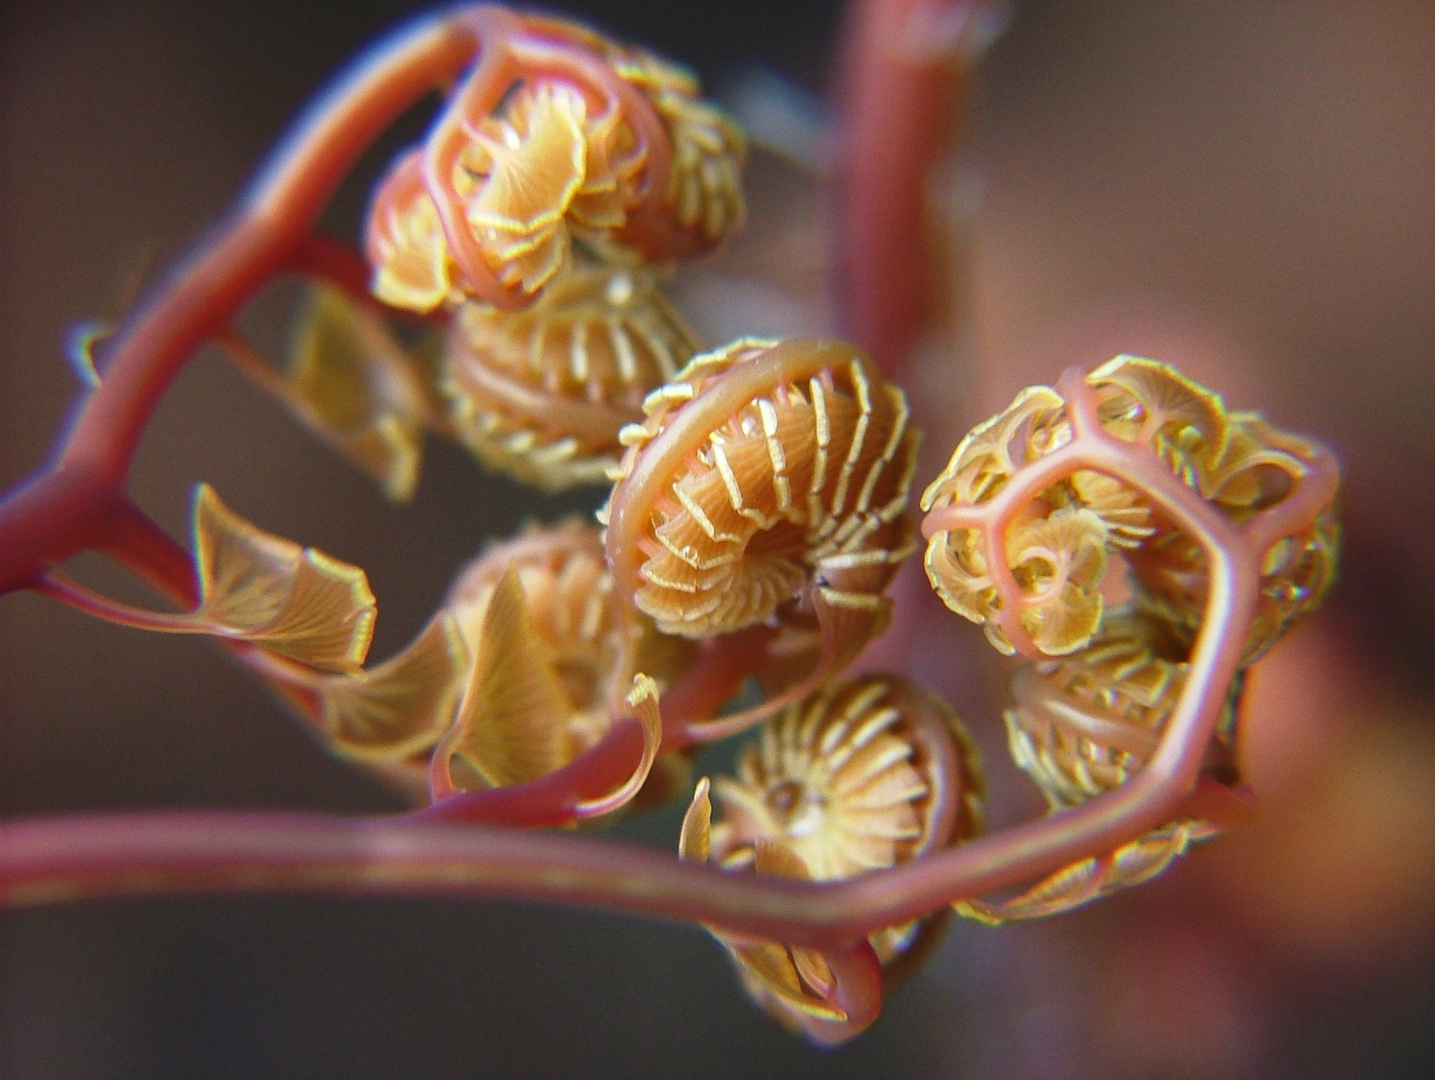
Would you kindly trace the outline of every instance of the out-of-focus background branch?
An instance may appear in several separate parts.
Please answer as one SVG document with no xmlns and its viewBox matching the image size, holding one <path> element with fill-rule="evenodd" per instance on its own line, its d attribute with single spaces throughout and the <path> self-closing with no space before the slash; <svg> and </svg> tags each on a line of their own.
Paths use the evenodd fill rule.
<svg viewBox="0 0 1435 1080">
<path fill-rule="evenodd" d="M 1226 391 L 1228 400 L 1333 441 L 1347 466 L 1345 574 L 1328 610 L 1261 665 L 1252 688 L 1245 758 L 1264 805 L 1254 826 L 1189 859 L 1160 882 L 1059 921 L 997 930 L 956 924 L 930 965 L 893 996 L 882 1023 L 842 1052 L 818 1054 L 776 1028 L 746 1002 L 718 949 L 696 930 L 509 905 L 262 898 L 125 902 L 0 914 L 0 1074 L 7 1077 L 226 1076 L 825 1076 L 1021 1078 L 1426 1076 L 1435 1062 L 1435 665 L 1435 498 L 1435 65 L 1435 11 L 1427 4 L 1090 2 L 1023 4 L 989 58 L 969 120 L 970 143 L 932 182 L 937 226 L 968 246 L 941 287 L 952 325 L 934 329 L 914 380 L 929 429 L 927 479 L 971 422 L 1002 406 L 1018 387 L 1128 350 L 1171 360 Z M 122 313 L 136 291 L 222 211 L 294 111 L 351 54 L 406 13 L 400 3 L 266 0 L 198 11 L 175 0 L 6 0 L 0 22 L 0 485 L 37 467 L 77 388 L 60 346 L 73 322 Z M 359 812 L 395 807 L 395 799 L 314 749 L 280 708 L 211 646 L 101 626 L 32 597 L 0 600 L 0 805 L 9 813 L 144 806 L 283 806 Z M 138 501 L 182 537 L 192 484 L 207 479 L 245 517 L 367 568 L 381 604 L 376 658 L 404 643 L 482 541 L 550 508 L 433 442 L 416 503 L 397 509 L 210 354 L 183 375 L 145 442 L 134 482 Z M 683 292 L 700 329 L 820 329 L 826 320 L 821 189 L 797 170 L 759 156 L 749 237 Z M 651 4 L 611 0 L 574 11 L 697 66 L 711 85 L 761 62 L 814 91 L 825 90 L 838 16 L 835 3 Z M 1023 781 L 1002 760 L 1000 673 L 975 632 L 913 589 L 901 629 L 908 662 L 960 701 L 992 759 L 998 821 L 1037 809 Z M 284 295 L 261 302 L 248 325 L 276 356 L 284 342 Z M 365 193 L 353 183 L 333 210 L 333 228 L 353 234 Z M 674 843 L 676 822 L 658 817 L 637 827 L 657 842 Z M 92 565 L 92 580 L 127 588 Z"/>
</svg>

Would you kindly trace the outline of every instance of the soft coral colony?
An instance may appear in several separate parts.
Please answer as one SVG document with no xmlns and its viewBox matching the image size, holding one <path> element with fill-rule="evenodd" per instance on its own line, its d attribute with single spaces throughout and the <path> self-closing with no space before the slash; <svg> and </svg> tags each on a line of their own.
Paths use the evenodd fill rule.
<svg viewBox="0 0 1435 1080">
<path fill-rule="evenodd" d="M 1129 356 L 1027 391 L 965 438 L 923 496 L 920 526 L 909 505 L 919 440 L 902 388 L 859 349 L 836 339 L 738 341 L 705 350 L 663 293 L 677 262 L 716 251 L 743 222 L 744 135 L 679 66 L 570 23 L 481 6 L 419 21 L 342 79 L 228 222 L 118 333 L 57 465 L 0 503 L 0 583 L 41 591 L 91 614 L 154 631 L 213 634 L 286 699 L 331 750 L 411 794 L 418 808 L 397 818 L 340 821 L 195 814 L 5 825 L 0 883 L 13 904 L 140 889 L 313 888 L 547 897 L 703 922 L 723 944 L 750 996 L 782 1023 L 826 1043 L 857 1034 L 952 911 L 990 923 L 1054 914 L 1157 875 L 1185 850 L 1239 821 L 1249 801 L 1236 766 L 1243 673 L 1293 622 L 1319 604 L 1335 573 L 1337 466 L 1319 443 L 1284 432 L 1156 361 Z M 154 402 L 197 345 L 211 338 L 397 499 L 414 490 L 425 431 L 457 439 L 486 465 L 543 490 L 612 483 L 599 523 L 565 519 L 493 545 L 460 574 L 443 607 L 404 651 L 364 668 L 376 607 L 362 570 L 258 529 L 202 487 L 195 498 L 192 556 L 159 530 L 124 495 L 129 458 Z M 925 569 L 938 595 L 1014 661 L 1007 724 L 1013 757 L 1049 800 L 1049 817 L 983 834 L 981 760 L 960 719 L 938 696 L 898 674 L 849 674 L 850 663 L 889 623 L 893 574 L 926 540 Z M 317 210 L 366 145 L 433 85 L 453 85 L 425 141 L 401 152 L 375 188 L 360 256 L 312 232 Z M 231 325 L 244 301 L 281 271 L 317 279 L 288 369 L 271 368 Z M 601 840 L 518 830 L 592 819 L 693 792 L 675 855 L 665 858 Z M 71 554 L 99 549 L 165 591 L 181 612 L 138 610 L 86 589 L 58 569 Z M 756 729 L 732 777 L 691 781 L 694 748 Z M 363 838 L 385 840 L 389 863 L 354 849 Z"/>
</svg>

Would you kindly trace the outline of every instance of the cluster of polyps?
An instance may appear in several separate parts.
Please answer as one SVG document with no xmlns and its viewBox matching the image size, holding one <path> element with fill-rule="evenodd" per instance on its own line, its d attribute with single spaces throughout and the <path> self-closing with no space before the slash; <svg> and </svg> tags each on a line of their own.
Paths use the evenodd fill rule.
<svg viewBox="0 0 1435 1080">
<path fill-rule="evenodd" d="M 1031 660 L 1012 679 L 1016 706 L 1006 714 L 1013 756 L 1057 809 L 1073 806 L 1124 783 L 1157 753 L 1169 722 L 1181 703 L 1203 693 L 1204 728 L 1214 735 L 1202 766 L 1209 777 L 1234 778 L 1230 747 L 1244 670 L 1298 617 L 1320 603 L 1332 580 L 1339 538 L 1333 515 L 1335 464 L 1320 446 L 1275 429 L 1253 413 L 1228 413 L 1220 397 L 1158 362 L 1123 355 L 1087 376 L 1069 372 L 1059 389 L 1029 387 L 1002 413 L 970 432 L 925 496 L 928 576 L 949 608 L 983 625 L 993 645 Z M 1158 874 L 1194 840 L 1216 834 L 1217 824 L 1195 817 L 1171 823 L 1108 854 L 1066 869 L 1025 895 L 1000 903 L 966 903 L 967 912 L 991 920 L 1051 913 Z M 1217 581 L 1212 523 L 1240 550 L 1239 572 L 1254 593 L 1242 617 L 1219 627 L 1206 617 L 1208 607 L 1234 588 L 1229 569 Z M 1190 668 L 1201 636 L 1232 673 L 1223 685 L 1192 690 Z M 1110 609 L 1112 556 L 1118 557 L 1129 599 Z"/>
<path fill-rule="evenodd" d="M 722 112 L 700 100 L 698 83 L 687 73 L 641 50 L 626 48 L 570 24 L 490 12 L 483 57 L 423 144 L 400 154 L 373 196 L 366 241 L 377 298 L 421 315 L 440 310 L 453 314 L 443 381 L 453 429 L 487 463 L 550 490 L 602 480 L 618 454 L 617 431 L 636 418 L 644 394 L 671 377 L 698 349 L 661 294 L 671 263 L 706 253 L 729 237 L 745 219 L 740 173 L 746 152 L 742 133 Z M 527 309 L 526 320 L 508 323 L 502 315 Z"/>
<path fill-rule="evenodd" d="M 739 173 L 746 149 L 741 133 L 723 114 L 699 100 L 697 82 L 680 69 L 565 22 L 516 17 L 489 9 L 482 58 L 421 147 L 402 153 L 376 191 L 366 242 L 379 297 L 422 313 L 472 297 L 513 310 L 530 304 L 581 248 L 584 257 L 615 261 L 634 258 L 660 263 L 705 253 L 741 226 L 744 215 Z"/>
<path fill-rule="evenodd" d="M 1239 815 L 1233 747 L 1243 670 L 1326 592 L 1336 563 L 1335 462 L 1319 445 L 1279 431 L 1157 362 L 1126 357 L 1023 394 L 966 438 L 924 499 L 928 573 L 939 594 L 1004 652 L 1022 654 L 1007 720 L 1015 759 L 1047 793 L 1053 816 L 980 837 L 980 763 L 951 709 L 898 676 L 845 677 L 845 668 L 890 619 L 889 583 L 917 540 L 907 505 L 918 445 L 903 392 L 855 347 L 830 339 L 739 342 L 703 353 L 659 292 L 669 263 L 712 249 L 742 221 L 742 136 L 678 68 L 569 24 L 481 6 L 426 22 L 356 74 L 299 133 L 239 212 L 123 331 L 54 468 L 0 503 L 0 586 L 37 589 L 91 614 L 154 631 L 213 634 L 292 702 L 336 753 L 367 766 L 429 805 L 398 821 L 184 816 L 0 826 L 0 894 L 14 902 L 165 888 L 343 887 L 567 899 L 705 922 L 730 951 L 748 991 L 780 1020 L 826 1043 L 851 1037 L 878 1016 L 883 991 L 938 928 L 949 907 L 985 921 L 1050 914 L 1149 878 Z M 447 429 L 488 461 L 543 489 L 613 479 L 602 523 L 540 527 L 479 557 L 411 647 L 365 670 L 376 605 L 363 571 L 254 527 L 201 488 L 190 557 L 124 494 L 126 469 L 160 392 L 207 334 L 400 498 L 415 484 L 423 428 Z M 712 784 L 724 814 L 714 825 L 708 781 L 699 782 L 674 858 L 515 829 L 605 817 L 684 778 L 689 747 L 760 726 L 736 776 Z M 434 84 L 458 82 L 424 145 L 401 154 L 374 196 L 364 268 L 310 232 L 325 195 L 385 126 Z M 264 280 L 296 269 L 339 284 L 312 308 L 287 378 L 272 371 L 233 327 L 238 308 Z M 138 610 L 90 591 L 55 569 L 72 555 L 102 549 L 190 610 Z M 440 364 L 403 350 L 388 321 L 405 313 L 445 326 Z M 750 680 L 759 703 L 725 712 Z M 498 823 L 510 829 L 443 828 L 439 822 Z M 978 897 L 1037 882 L 1013 898 Z"/>
</svg>

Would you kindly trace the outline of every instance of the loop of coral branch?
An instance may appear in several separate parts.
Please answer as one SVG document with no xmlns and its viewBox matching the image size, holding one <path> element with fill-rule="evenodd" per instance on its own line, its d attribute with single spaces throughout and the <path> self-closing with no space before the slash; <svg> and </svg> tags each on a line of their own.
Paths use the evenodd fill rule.
<svg viewBox="0 0 1435 1080">
<path fill-rule="evenodd" d="M 1243 669 L 1297 618 L 1318 604 L 1332 578 L 1337 543 L 1331 508 L 1335 476 L 1328 454 L 1314 444 L 1278 431 L 1253 414 L 1228 414 L 1220 397 L 1158 362 L 1120 356 L 1087 377 L 1068 371 L 1057 390 L 1038 386 L 1021 392 L 1006 411 L 972 431 L 924 497 L 928 576 L 949 607 L 980 623 L 996 646 L 1039 662 L 1018 672 L 1012 685 L 1018 704 L 1006 714 L 1013 754 L 1058 811 L 1112 791 L 1168 753 L 1167 723 L 1198 700 L 1211 741 L 1201 765 L 1223 781 L 1235 776 L 1231 746 Z M 966 904 L 959 911 L 990 920 L 1051 914 L 1156 875 L 1195 841 L 1219 832 L 1216 824 L 1195 819 L 1174 822 L 1062 871 L 1010 902 Z M 1210 626 L 1215 549 L 1208 529 L 1195 529 L 1158 491 L 1174 482 L 1219 516 L 1236 546 L 1243 586 L 1255 595 L 1252 618 Z M 1106 610 L 1102 591 L 1108 553 L 1125 559 L 1133 601 L 1113 614 Z M 1224 684 L 1191 685 L 1194 660 L 1210 643 L 1231 674 Z"/>
</svg>

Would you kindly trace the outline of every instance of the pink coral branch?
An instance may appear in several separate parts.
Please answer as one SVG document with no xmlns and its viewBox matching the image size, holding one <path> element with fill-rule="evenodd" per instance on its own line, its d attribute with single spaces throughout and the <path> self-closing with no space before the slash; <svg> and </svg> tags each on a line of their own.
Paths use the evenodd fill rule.
<svg viewBox="0 0 1435 1080">
<path fill-rule="evenodd" d="M 108 529 L 99 544 L 101 550 L 129 568 L 182 609 L 189 609 L 198 601 L 199 590 L 190 553 L 164 530 L 129 500 L 125 499 L 112 507 Z"/>
<path fill-rule="evenodd" d="M 464 199 L 457 189 L 455 177 L 470 140 L 474 117 L 484 117 L 494 110 L 518 74 L 518 66 L 509 44 L 519 31 L 518 16 L 499 8 L 484 7 L 473 12 L 473 20 L 483 24 L 482 48 L 477 64 L 448 104 L 425 143 L 422 155 L 422 183 L 433 199 L 451 256 L 467 286 L 488 302 L 504 308 L 520 308 L 528 302 L 520 290 L 503 285 L 488 264 L 466 220 Z"/>
<path fill-rule="evenodd" d="M 1019 472 L 990 504 L 945 508 L 930 515 L 923 529 L 982 528 L 1002 599 L 1003 628 L 1024 652 L 1034 648 L 1019 621 L 1022 602 L 1002 546 L 1008 527 L 1039 492 L 1078 469 L 1094 469 L 1131 485 L 1204 549 L 1209 579 L 1205 610 L 1180 698 L 1146 767 L 1124 785 L 1073 809 L 853 880 L 820 884 L 722 871 L 628 844 L 472 823 L 477 819 L 541 825 L 552 808 L 600 796 L 625 775 L 639 754 L 636 723 L 619 723 L 591 754 L 535 784 L 457 796 L 409 818 L 356 819 L 312 814 L 135 813 L 38 819 L 0 823 L 0 903 L 35 904 L 109 896 L 209 891 L 320 891 L 359 895 L 431 895 L 543 900 L 705 923 L 727 931 L 829 950 L 853 976 L 840 979 L 854 1023 L 876 1009 L 865 934 L 930 913 L 953 901 L 1019 885 L 1132 840 L 1189 809 L 1223 802 L 1197 785 L 1202 760 L 1237 668 L 1259 596 L 1261 559 L 1270 543 L 1311 520 L 1334 486 L 1334 462 L 1323 450 L 1305 458 L 1308 470 L 1284 501 L 1239 529 L 1177 479 L 1154 453 L 1101 432 L 1081 375 L 1068 373 L 1061 384 L 1076 434 L 1073 442 Z M 129 320 L 108 348 L 101 384 L 87 399 L 50 469 L 0 502 L 0 592 L 32 585 L 81 549 L 98 548 L 134 569 L 184 607 L 194 601 L 193 571 L 184 550 L 135 508 L 124 493 L 125 478 L 147 421 L 169 384 L 198 346 L 227 327 L 238 308 L 274 274 L 323 261 L 311 238 L 315 220 L 341 178 L 380 130 L 432 87 L 456 79 L 484 40 L 478 65 L 442 122 L 459 131 L 512 80 L 514 16 L 479 7 L 419 20 L 359 64 L 301 123 L 229 218 Z M 870 0 L 859 7 L 858 31 L 869 53 L 854 72 L 850 143 L 863 151 L 847 165 L 846 254 L 854 329 L 891 370 L 910 345 L 921 303 L 922 179 L 939 146 L 940 111 L 960 80 L 959 64 L 909 51 L 919 18 L 975 8 L 953 0 Z M 524 43 L 524 64 L 612 90 L 605 65 L 565 54 L 540 36 Z M 451 184 L 455 144 L 440 137 L 425 164 L 429 186 Z M 479 273 L 448 200 L 436 199 L 463 273 Z M 663 162 L 650 159 L 645 200 L 665 197 Z M 688 738 L 689 714 L 669 734 Z M 617 511 L 611 537 L 626 527 Z"/>
<path fill-rule="evenodd" d="M 1227 523 L 1158 464 L 1159 489 L 1147 493 L 1206 547 L 1213 574 L 1205 621 L 1192 656 L 1185 689 L 1148 768 L 1120 788 L 1077 808 L 883 872 L 840 883 L 816 884 L 729 874 L 645 850 L 587 839 L 480 827 L 444 828 L 428 822 L 358 821 L 303 815 L 126 815 L 17 823 L 0 826 L 0 892 L 12 903 L 68 900 L 118 893 L 251 889 L 487 896 L 593 904 L 633 913 L 701 921 L 732 931 L 805 945 L 831 946 L 933 911 L 946 903 L 1016 885 L 1120 845 L 1171 818 L 1192 790 L 1256 601 L 1258 564 Z"/>
<path fill-rule="evenodd" d="M 991 0 L 856 0 L 849 13 L 841 66 L 838 261 L 838 311 L 844 313 L 844 332 L 872 353 L 889 377 L 900 374 L 933 306 L 933 240 L 927 208 L 930 172 L 954 138 L 954 119 L 959 112 L 978 40 L 975 25 L 995 7 Z"/>
<path fill-rule="evenodd" d="M 226 222 L 169 275 L 108 343 L 100 386 L 89 397 L 58 447 L 54 465 L 0 501 L 0 593 L 19 588 L 79 551 L 109 544 L 111 518 L 126 515 L 125 478 L 148 420 L 168 386 L 197 349 L 259 288 L 293 259 L 337 185 L 374 138 L 424 94 L 456 74 L 471 58 L 475 44 L 461 12 L 422 18 L 365 57 L 321 98 L 276 152 Z M 146 561 L 128 548 L 128 560 Z"/>
</svg>

